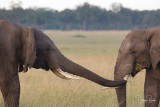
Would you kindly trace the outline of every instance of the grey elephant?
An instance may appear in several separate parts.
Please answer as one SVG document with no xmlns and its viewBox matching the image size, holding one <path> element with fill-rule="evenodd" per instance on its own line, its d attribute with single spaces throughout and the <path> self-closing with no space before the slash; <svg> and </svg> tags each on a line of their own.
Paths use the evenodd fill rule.
<svg viewBox="0 0 160 107">
<path fill-rule="evenodd" d="M 119 52 L 116 63 L 115 68 L 114 76 L 115 80 L 119 80 L 123 78 L 124 75 L 130 75 L 130 74 L 134 77 L 138 72 L 144 69 L 146 69 L 146 74 L 145 78 L 144 91 L 145 107 L 158 107 L 159 102 L 160 98 L 160 27 L 153 27 L 155 28 L 141 29 L 135 29 L 130 32 L 125 38 L 122 43 L 120 47 Z M 119 107 L 126 107 L 126 86 L 122 86 L 124 87 L 117 88 L 116 91 L 118 99 Z M 147 96 L 151 96 L 151 98 L 149 97 Z"/>
<path fill-rule="evenodd" d="M 72 79 L 70 78 L 77 79 L 65 73 L 66 72 L 79 76 L 83 77 L 94 82 L 103 86 L 111 87 L 115 87 L 119 86 L 124 85 L 126 84 L 126 80 L 115 81 L 111 81 L 103 78 L 83 67 L 73 62 L 62 55 L 51 39 L 49 39 L 47 35 L 46 35 L 38 29 L 27 26 L 23 26 L 6 21 L 2 20 L 0 20 L 0 88 L 3 96 L 4 102 L 5 107 L 17 107 L 19 106 L 20 86 L 18 72 L 23 72 L 21 71 L 27 72 L 29 67 L 30 68 L 32 67 L 38 69 L 40 68 L 46 70 L 50 70 L 58 76 L 64 79 Z"/>
</svg>

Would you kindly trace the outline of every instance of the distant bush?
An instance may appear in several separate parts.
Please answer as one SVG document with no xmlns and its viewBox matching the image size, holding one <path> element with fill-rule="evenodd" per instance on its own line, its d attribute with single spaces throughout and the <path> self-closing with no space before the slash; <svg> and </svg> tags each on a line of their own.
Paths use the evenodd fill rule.
<svg viewBox="0 0 160 107">
<path fill-rule="evenodd" d="M 86 38 L 86 36 L 79 34 L 78 35 L 74 35 L 73 37 L 78 38 Z"/>
<path fill-rule="evenodd" d="M 160 16 L 160 9 L 154 10 L 145 10 L 141 11 L 137 10 L 133 10 L 129 8 L 124 7 L 120 4 L 113 4 L 111 10 L 107 10 L 97 6 L 91 5 L 87 3 L 85 3 L 82 5 L 77 6 L 75 9 L 66 9 L 62 11 L 55 10 L 46 8 L 29 8 L 25 9 L 21 7 L 21 3 L 17 4 L 12 4 L 11 8 L 10 10 L 3 8 L 0 7 L 0 19 L 4 19 L 13 22 L 24 25 L 27 25 L 35 27 L 42 29 L 50 29 L 71 30 L 127 30 L 135 28 L 135 27 L 140 28 L 146 28 L 160 25 L 160 20 L 159 22 Z"/>
</svg>

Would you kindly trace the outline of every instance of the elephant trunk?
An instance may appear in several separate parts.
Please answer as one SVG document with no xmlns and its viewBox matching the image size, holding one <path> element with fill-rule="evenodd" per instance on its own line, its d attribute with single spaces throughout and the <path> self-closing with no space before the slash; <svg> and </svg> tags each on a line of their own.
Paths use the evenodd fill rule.
<svg viewBox="0 0 160 107">
<path fill-rule="evenodd" d="M 122 80 L 117 81 L 113 81 L 105 79 L 92 72 L 85 68 L 75 63 L 68 59 L 64 56 L 61 54 L 57 54 L 59 55 L 58 58 L 59 62 L 58 60 L 61 69 L 66 72 L 82 77 L 83 77 L 94 82 L 103 86 L 111 87 L 115 87 L 125 85 L 127 81 L 122 79 Z"/>
<path fill-rule="evenodd" d="M 116 92 L 118 100 L 119 107 L 126 107 L 126 83 L 125 85 L 118 88 L 116 88 Z M 121 74 L 120 74 L 115 71 L 114 79 L 117 81 L 122 79 L 120 78 L 123 78 Z M 121 75 L 121 76 L 120 77 L 120 75 Z"/>
<path fill-rule="evenodd" d="M 124 76 L 127 75 L 129 76 L 132 72 L 133 71 L 134 59 L 130 56 L 127 57 L 126 55 L 125 57 L 119 54 L 117 60 L 114 73 L 114 80 L 118 81 L 119 80 L 123 79 Z M 119 107 L 126 107 L 126 84 L 124 85 L 123 86 L 116 89 L 116 92 L 118 100 Z"/>
</svg>

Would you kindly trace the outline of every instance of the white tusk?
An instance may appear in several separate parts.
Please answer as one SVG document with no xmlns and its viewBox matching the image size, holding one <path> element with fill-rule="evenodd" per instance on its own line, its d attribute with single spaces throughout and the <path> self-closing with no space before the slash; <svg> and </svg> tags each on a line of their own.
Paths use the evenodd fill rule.
<svg viewBox="0 0 160 107">
<path fill-rule="evenodd" d="M 129 77 L 129 75 L 125 75 L 125 77 L 123 79 L 127 81 Z"/>
<path fill-rule="evenodd" d="M 64 72 L 60 69 L 59 68 L 53 71 L 52 72 L 59 77 L 63 79 L 81 79 L 77 77 L 74 77 Z"/>
<path fill-rule="evenodd" d="M 111 89 L 115 89 L 120 87 L 105 87 L 101 90 Z"/>
</svg>

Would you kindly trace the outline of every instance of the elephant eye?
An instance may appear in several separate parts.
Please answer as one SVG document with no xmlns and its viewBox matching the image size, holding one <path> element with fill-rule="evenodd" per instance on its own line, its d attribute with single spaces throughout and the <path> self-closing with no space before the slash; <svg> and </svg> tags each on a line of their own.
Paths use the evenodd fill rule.
<svg viewBox="0 0 160 107">
<path fill-rule="evenodd" d="M 136 54 L 136 51 L 132 51 L 131 54 L 134 55 Z"/>
<path fill-rule="evenodd" d="M 45 50 L 50 51 L 50 49 L 48 48 Z"/>
</svg>

